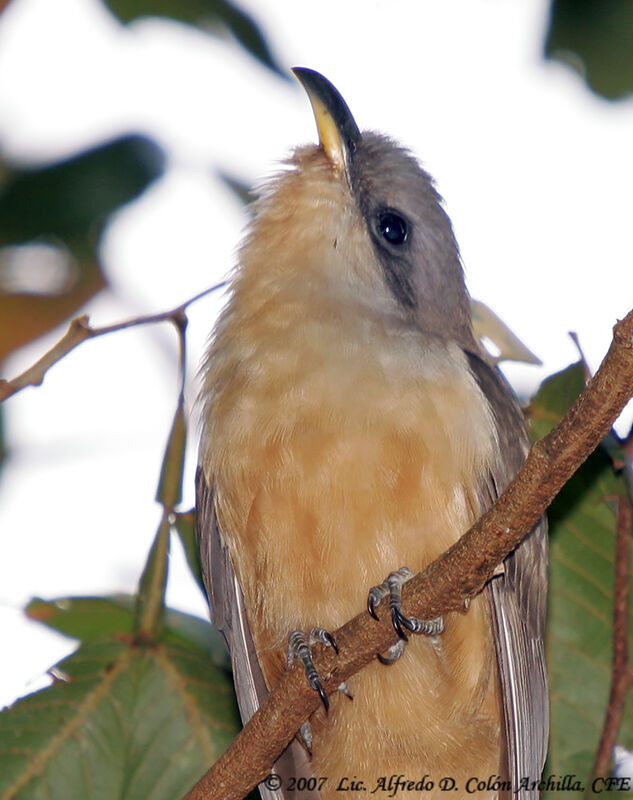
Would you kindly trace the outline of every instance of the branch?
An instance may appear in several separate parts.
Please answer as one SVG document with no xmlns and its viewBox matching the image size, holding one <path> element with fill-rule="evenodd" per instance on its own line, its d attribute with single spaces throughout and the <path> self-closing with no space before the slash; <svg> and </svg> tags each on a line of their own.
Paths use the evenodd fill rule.
<svg viewBox="0 0 633 800">
<path fill-rule="evenodd" d="M 527 535 L 564 484 L 605 436 L 633 392 L 633 314 L 632 310 L 624 320 L 616 324 L 612 344 L 599 370 L 558 426 L 533 446 L 523 467 L 493 507 L 450 549 L 404 586 L 403 599 L 407 614 L 429 619 L 454 611 L 464 611 L 469 599 L 481 591 L 496 567 Z M 190 791 L 184 800 L 239 800 L 269 773 L 269 769 L 306 719 L 316 710 L 320 703 L 319 695 L 310 688 L 300 664 L 296 662 L 284 675 L 265 701 L 222 757 Z M 334 633 L 340 652 L 338 657 L 328 648 L 315 648 L 314 661 L 326 692 L 331 693 L 344 681 L 397 641 L 384 600 L 380 605 L 381 619 L 379 623 L 363 612 Z"/>
<path fill-rule="evenodd" d="M 626 694 L 633 681 L 628 658 L 628 617 L 630 582 L 630 560 L 633 511 L 629 498 L 619 498 L 618 506 L 615 560 L 614 619 L 612 674 L 610 695 L 600 743 L 594 764 L 593 773 L 594 778 L 608 774 L 617 735 L 622 719 Z"/>
<path fill-rule="evenodd" d="M 153 315 L 142 316 L 115 324 L 98 328 L 90 327 L 88 315 L 83 315 L 72 320 L 66 333 L 49 351 L 23 373 L 9 381 L 0 378 L 0 403 L 28 386 L 37 386 L 41 385 L 48 370 L 84 341 L 118 331 L 142 325 L 164 322 L 173 322 L 180 330 L 186 308 L 203 297 L 225 286 L 227 281 L 223 281 L 203 291 L 171 310 Z"/>
</svg>

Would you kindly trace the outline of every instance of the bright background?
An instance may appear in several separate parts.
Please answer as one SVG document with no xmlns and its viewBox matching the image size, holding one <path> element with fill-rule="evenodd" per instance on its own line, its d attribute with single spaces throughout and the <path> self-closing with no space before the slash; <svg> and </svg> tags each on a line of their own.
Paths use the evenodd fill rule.
<svg viewBox="0 0 633 800">
<path fill-rule="evenodd" d="M 460 242 L 471 294 L 491 306 L 544 362 L 543 368 L 514 365 L 505 370 L 521 395 L 534 389 L 542 377 L 578 358 L 567 332 L 576 331 L 594 370 L 609 345 L 613 323 L 633 306 L 631 239 L 633 164 L 631 157 L 632 103 L 611 104 L 589 93 L 576 75 L 558 63 L 542 61 L 547 5 L 543 0 L 321 0 L 318 4 L 284 0 L 251 0 L 241 4 L 259 22 L 282 66 L 311 66 L 326 75 L 343 92 L 360 126 L 385 131 L 412 148 L 437 180 Z M 95 326 L 173 307 L 221 278 L 232 265 L 246 215 L 236 198 L 215 176 L 219 168 L 250 183 L 270 173 L 294 144 L 316 139 L 309 102 L 297 84 L 277 78 L 231 43 L 169 21 L 147 20 L 124 28 L 95 0 L 13 0 L 0 18 L 0 147 L 7 157 L 31 161 L 57 159 L 126 132 L 141 131 L 155 138 L 169 152 L 169 171 L 138 200 L 116 215 L 102 240 L 110 288 L 85 308 Z M 0 707 L 39 685 L 44 671 L 74 647 L 73 643 L 23 618 L 21 609 L 30 597 L 133 592 L 160 515 L 154 497 L 161 458 L 178 392 L 176 335 L 164 329 L 136 329 L 84 344 L 50 372 L 42 388 L 27 390 L 6 403 L 7 444 L 11 451 L 0 481 L 0 627 L 5 648 L 0 664 Z M 190 307 L 188 400 L 192 406 L 196 395 L 195 370 L 222 298 L 216 296 Z M 207 606 L 189 577 L 179 547 L 173 547 L 168 601 L 175 607 L 205 616 Z M 59 338 L 61 330 L 23 349 L 5 365 L 8 378 L 28 366 Z M 194 413 L 183 507 L 192 506 L 196 432 Z"/>
</svg>

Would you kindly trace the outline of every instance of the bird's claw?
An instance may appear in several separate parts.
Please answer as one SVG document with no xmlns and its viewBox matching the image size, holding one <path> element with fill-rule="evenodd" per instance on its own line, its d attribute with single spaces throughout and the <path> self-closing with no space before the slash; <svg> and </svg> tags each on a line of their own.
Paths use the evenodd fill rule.
<svg viewBox="0 0 633 800">
<path fill-rule="evenodd" d="M 444 629 L 444 619 L 440 617 L 430 620 L 424 620 L 414 617 L 408 617 L 403 614 L 401 608 L 402 586 L 413 577 L 413 572 L 407 567 L 403 565 L 399 570 L 392 572 L 382 584 L 372 587 L 368 596 L 367 607 L 371 616 L 377 619 L 376 607 L 384 597 L 389 596 L 389 605 L 393 627 L 401 640 L 401 647 L 395 646 L 389 649 L 386 656 L 378 656 L 382 663 L 391 664 L 401 656 L 404 648 L 404 642 L 408 641 L 407 631 L 413 633 L 420 633 L 431 636 L 439 635 Z"/>
<path fill-rule="evenodd" d="M 337 655 L 339 654 L 339 649 L 335 640 L 332 634 L 326 630 L 320 628 L 316 628 L 311 631 L 311 637 L 313 633 L 317 635 L 317 641 L 321 642 L 327 646 L 331 646 L 334 650 Z"/>
<path fill-rule="evenodd" d="M 401 657 L 404 652 L 405 643 L 402 639 L 388 649 L 386 655 L 377 652 L 377 658 L 383 665 L 391 665 Z"/>
<path fill-rule="evenodd" d="M 395 605 L 390 607 L 392 624 L 398 635 L 404 642 L 408 641 L 408 637 L 402 627 L 409 629 L 410 624 L 409 619 L 402 614 L 400 607 Z"/>
<path fill-rule="evenodd" d="M 311 727 L 310 723 L 306 721 L 302 725 L 299 732 L 298 737 L 303 744 L 307 751 L 310 756 L 312 755 L 312 744 L 313 740 Z"/>
<path fill-rule="evenodd" d="M 346 682 L 343 682 L 338 686 L 337 691 L 339 692 L 349 699 L 349 700 L 353 700 L 353 695 L 352 695 Z"/>
<path fill-rule="evenodd" d="M 309 683 L 313 690 L 317 691 L 327 714 L 329 710 L 329 700 L 312 660 L 312 646 L 317 643 L 332 647 L 338 655 L 338 647 L 332 634 L 324 629 L 315 627 L 311 629 L 307 639 L 303 631 L 297 630 L 290 634 L 288 646 L 288 666 L 290 666 L 297 657 L 301 660 Z"/>
<path fill-rule="evenodd" d="M 310 684 L 314 690 L 318 692 L 324 707 L 326 715 L 329 711 L 329 699 L 323 688 L 319 678 L 317 676 L 309 679 Z"/>
</svg>

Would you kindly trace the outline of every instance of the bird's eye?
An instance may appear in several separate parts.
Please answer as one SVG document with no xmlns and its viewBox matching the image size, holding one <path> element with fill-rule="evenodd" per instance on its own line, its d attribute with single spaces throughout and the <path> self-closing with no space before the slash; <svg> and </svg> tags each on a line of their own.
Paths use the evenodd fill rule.
<svg viewBox="0 0 633 800">
<path fill-rule="evenodd" d="M 378 218 L 378 229 L 380 234 L 389 244 L 397 246 L 402 244 L 406 241 L 408 233 L 408 227 L 406 221 L 399 215 L 391 211 L 385 211 L 380 214 Z"/>
</svg>

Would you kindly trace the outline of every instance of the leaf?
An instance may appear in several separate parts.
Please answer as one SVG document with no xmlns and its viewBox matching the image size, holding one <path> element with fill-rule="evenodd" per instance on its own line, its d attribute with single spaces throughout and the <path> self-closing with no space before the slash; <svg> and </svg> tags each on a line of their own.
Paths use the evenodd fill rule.
<svg viewBox="0 0 633 800">
<path fill-rule="evenodd" d="M 156 536 L 150 550 L 139 584 L 135 614 L 135 624 L 134 629 L 137 636 L 150 640 L 158 639 L 164 622 L 165 602 L 165 592 L 167 583 L 169 546 L 170 541 L 169 532 L 169 523 L 167 517 L 163 514 Z"/>
<path fill-rule="evenodd" d="M 218 28 L 229 31 L 247 52 L 276 74 L 288 80 L 289 76 L 279 65 L 259 27 L 250 15 L 228 0 L 106 0 L 106 4 L 121 21 L 127 23 L 144 16 L 160 16 L 211 29 Z"/>
<path fill-rule="evenodd" d="M 58 683 L 22 700 L 0 715 L 0 800 L 26 800 L 45 797 L 55 800 L 98 800 L 150 798 L 154 800 L 172 800 L 183 795 L 227 747 L 241 727 L 229 675 L 211 664 L 199 650 L 163 643 L 147 648 L 111 640 L 86 644 L 54 669 Z"/>
<path fill-rule="evenodd" d="M 180 502 L 186 442 L 186 424 L 183 406 L 184 398 L 181 392 L 164 454 L 156 500 L 157 499 L 169 513 Z"/>
<path fill-rule="evenodd" d="M 530 433 L 533 440 L 543 438 L 552 430 L 571 406 L 585 387 L 585 371 L 582 362 L 578 362 L 544 380 L 528 409 L 528 415 L 530 422 Z"/>
<path fill-rule="evenodd" d="M 165 161 L 163 151 L 151 141 L 141 136 L 127 136 L 52 165 L 36 168 L 10 169 L 0 189 L 0 244 L 18 243 L 44 237 L 88 245 L 88 240 L 94 240 L 95 226 L 99 230 L 108 214 L 139 195 L 163 172 Z"/>
<path fill-rule="evenodd" d="M 625 491 L 623 479 L 615 473 L 608 457 L 599 449 L 568 483 L 549 511 L 551 544 L 550 597 L 547 644 L 551 691 L 552 732 L 550 746 L 550 772 L 560 774 L 575 773 L 589 780 L 604 721 L 610 687 L 613 627 L 612 623 L 615 532 L 615 514 L 609 499 Z"/>
<path fill-rule="evenodd" d="M 553 0 L 545 49 L 546 57 L 558 59 L 578 72 L 594 92 L 612 100 L 624 97 L 633 92 L 633 4 L 629 0 Z"/>
<path fill-rule="evenodd" d="M 110 214 L 142 193 L 164 170 L 165 157 L 162 150 L 148 139 L 138 136 L 127 136 L 55 164 L 34 168 L 17 168 L 5 162 L 0 165 L 0 362 L 9 353 L 53 328 L 65 320 L 106 285 L 97 251 L 98 238 Z M 62 273 L 58 281 L 60 288 L 53 292 L 46 289 L 46 264 L 53 257 Z M 20 282 L 25 264 L 29 263 L 29 280 Z M 38 279 L 43 291 L 38 291 Z"/>
<path fill-rule="evenodd" d="M 489 339 L 499 351 L 498 355 L 491 356 L 495 363 L 506 360 L 528 363 L 538 365 L 542 363 L 521 341 L 501 319 L 483 302 L 471 299 L 471 310 L 474 335 L 485 349 L 484 339 Z"/>
<path fill-rule="evenodd" d="M 12 352 L 50 331 L 69 318 L 91 298 L 107 285 L 98 260 L 86 256 L 78 261 L 78 270 L 63 294 L 47 294 L 11 293 L 0 290 L 0 363 Z"/>
<path fill-rule="evenodd" d="M 182 543 L 186 556 L 189 567 L 203 594 L 206 600 L 206 591 L 203 579 L 199 552 L 196 540 L 194 510 L 184 513 L 178 513 L 175 517 L 174 527 Z"/>
<path fill-rule="evenodd" d="M 256 195 L 251 189 L 250 185 L 222 170 L 217 170 L 216 175 L 233 193 L 240 202 L 247 207 L 247 211 L 252 210 L 248 208 L 256 199 Z"/>
<path fill-rule="evenodd" d="M 626 495 L 625 481 L 603 449 L 599 448 L 565 486 L 550 508 L 548 515 L 550 530 L 550 593 L 547 641 L 551 712 L 550 753 L 544 776 L 575 774 L 588 786 L 606 712 L 611 676 L 614 561 L 616 524 L 615 498 Z M 571 405 L 584 385 L 584 370 L 581 364 L 576 364 L 545 381 L 531 405 L 533 423 L 539 437 L 548 431 Z M 633 745 L 633 701 L 629 698 L 625 722 L 620 733 L 619 741 Z M 582 795 L 567 790 L 563 795 L 571 800 Z M 544 793 L 543 798 L 557 797 L 556 792 Z"/>
<path fill-rule="evenodd" d="M 59 598 L 47 601 L 35 598 L 27 606 L 26 613 L 29 618 L 65 635 L 89 643 L 111 638 L 128 640 L 133 636 L 136 596 L 120 594 L 107 597 L 81 597 Z M 161 637 L 163 642 L 195 647 L 209 655 L 216 666 L 229 670 L 230 663 L 222 635 L 208 621 L 168 608 L 166 612 L 165 623 Z"/>
</svg>

